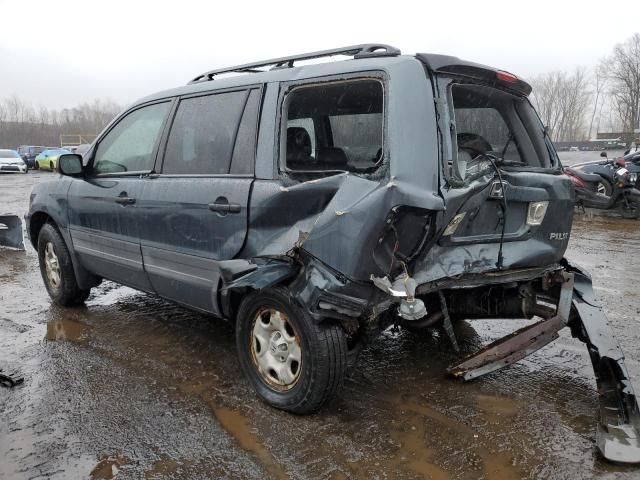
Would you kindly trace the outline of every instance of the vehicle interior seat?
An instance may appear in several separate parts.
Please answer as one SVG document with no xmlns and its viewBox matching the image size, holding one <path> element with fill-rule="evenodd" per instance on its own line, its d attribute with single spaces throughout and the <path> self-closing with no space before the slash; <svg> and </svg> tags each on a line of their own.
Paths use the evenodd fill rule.
<svg viewBox="0 0 640 480">
<path fill-rule="evenodd" d="M 318 155 L 318 169 L 327 170 L 342 170 L 346 169 L 348 162 L 348 158 L 344 150 L 338 147 L 324 147 L 319 150 Z"/>
<path fill-rule="evenodd" d="M 306 129 L 301 127 L 288 127 L 287 132 L 286 157 L 286 163 L 289 168 L 298 169 L 314 169 L 315 159 L 311 156 L 312 150 L 312 146 L 311 139 Z"/>
</svg>

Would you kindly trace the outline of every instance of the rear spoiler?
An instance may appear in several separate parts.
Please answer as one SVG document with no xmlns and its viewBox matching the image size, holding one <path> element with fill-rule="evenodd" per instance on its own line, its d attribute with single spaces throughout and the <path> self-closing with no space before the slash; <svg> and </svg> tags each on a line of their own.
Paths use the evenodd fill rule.
<svg viewBox="0 0 640 480">
<path fill-rule="evenodd" d="M 456 57 L 443 55 L 418 53 L 416 56 L 432 73 L 451 75 L 464 77 L 493 85 L 500 88 L 508 90 L 521 96 L 527 96 L 532 92 L 532 87 L 526 82 L 515 75 L 505 71 L 497 70 L 487 66 L 462 60 Z"/>
</svg>

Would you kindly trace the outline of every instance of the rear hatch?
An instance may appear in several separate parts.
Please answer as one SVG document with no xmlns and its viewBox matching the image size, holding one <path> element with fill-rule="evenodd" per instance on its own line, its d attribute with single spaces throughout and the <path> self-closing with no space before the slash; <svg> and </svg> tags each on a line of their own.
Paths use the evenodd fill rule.
<svg viewBox="0 0 640 480">
<path fill-rule="evenodd" d="M 549 268 L 560 262 L 568 244 L 573 212 L 573 187 L 568 178 L 562 174 L 560 162 L 540 120 L 527 98 L 531 90 L 529 85 L 511 74 L 446 56 L 421 54 L 417 57 L 424 63 L 434 85 L 441 137 L 441 158 L 442 172 L 440 193 L 446 204 L 446 209 L 439 221 L 435 239 L 432 246 L 414 266 L 414 276 L 419 284 L 462 274 L 477 274 L 500 270 Z"/>
</svg>

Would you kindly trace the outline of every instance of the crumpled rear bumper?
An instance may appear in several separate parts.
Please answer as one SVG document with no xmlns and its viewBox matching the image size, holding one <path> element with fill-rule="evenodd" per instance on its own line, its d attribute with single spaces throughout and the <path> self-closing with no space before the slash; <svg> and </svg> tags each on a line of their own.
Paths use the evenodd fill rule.
<svg viewBox="0 0 640 480">
<path fill-rule="evenodd" d="M 624 463 L 640 463 L 640 409 L 624 361 L 624 356 L 602 309 L 596 302 L 590 276 L 578 268 L 567 263 L 562 275 L 564 279 L 555 315 L 518 331 L 493 343 L 449 368 L 449 373 L 455 377 L 470 380 L 512 364 L 559 337 L 557 332 L 568 325 L 573 334 L 586 344 L 593 366 L 596 379 L 600 405 L 596 441 L 597 446 L 604 458 L 610 461 Z"/>
</svg>

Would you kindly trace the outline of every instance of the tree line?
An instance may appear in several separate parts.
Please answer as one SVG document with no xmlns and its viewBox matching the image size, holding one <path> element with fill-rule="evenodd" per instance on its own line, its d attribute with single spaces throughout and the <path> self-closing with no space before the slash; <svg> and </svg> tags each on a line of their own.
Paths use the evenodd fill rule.
<svg viewBox="0 0 640 480">
<path fill-rule="evenodd" d="M 627 132 L 623 140 L 629 143 L 639 134 L 633 134 L 634 130 L 640 128 L 640 33 L 636 33 L 624 42 L 616 45 L 610 55 L 602 59 L 592 68 L 579 67 L 570 72 L 554 71 L 541 74 L 529 80 L 533 88 L 532 100 L 543 122 L 548 128 L 551 138 L 555 141 L 568 141 L 587 140 L 595 137 L 598 131 Z"/>
<path fill-rule="evenodd" d="M 114 101 L 107 99 L 97 99 L 92 102 L 86 102 L 72 108 L 51 109 L 41 105 L 37 107 L 15 95 L 0 100 L 0 148 L 9 148 L 14 149 L 19 145 L 29 145 L 60 146 L 60 135 L 70 134 L 81 135 L 94 135 L 100 132 L 118 113 L 122 107 Z"/>
</svg>

